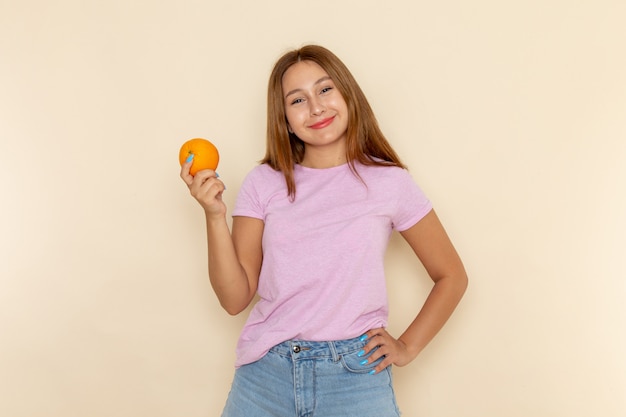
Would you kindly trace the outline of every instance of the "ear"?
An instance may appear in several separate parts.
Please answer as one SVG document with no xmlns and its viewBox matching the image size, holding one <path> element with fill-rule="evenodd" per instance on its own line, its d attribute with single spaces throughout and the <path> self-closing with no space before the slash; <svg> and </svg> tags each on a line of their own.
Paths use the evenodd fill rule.
<svg viewBox="0 0 626 417">
<path fill-rule="evenodd" d="M 294 133 L 290 125 L 289 124 L 288 122 L 287 124 L 288 131 L 291 135 L 292 134 Z"/>
</svg>

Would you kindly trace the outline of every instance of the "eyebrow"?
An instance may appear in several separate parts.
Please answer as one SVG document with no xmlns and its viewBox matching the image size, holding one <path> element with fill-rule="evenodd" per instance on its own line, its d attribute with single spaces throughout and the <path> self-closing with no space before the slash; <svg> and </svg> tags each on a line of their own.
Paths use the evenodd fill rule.
<svg viewBox="0 0 626 417">
<path fill-rule="evenodd" d="M 327 80 L 331 80 L 331 77 L 329 76 L 324 76 L 315 82 L 314 85 L 317 85 Z M 289 97 L 289 96 L 303 90 L 301 88 L 297 88 L 288 92 L 285 96 L 285 98 Z"/>
</svg>

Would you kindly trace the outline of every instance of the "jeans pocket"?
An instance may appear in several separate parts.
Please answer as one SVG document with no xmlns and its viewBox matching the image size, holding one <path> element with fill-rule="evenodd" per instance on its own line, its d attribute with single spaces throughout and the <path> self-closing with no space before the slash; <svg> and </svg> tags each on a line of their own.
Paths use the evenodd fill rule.
<svg viewBox="0 0 626 417">
<path fill-rule="evenodd" d="M 374 369 L 383 359 L 383 356 L 372 363 L 361 364 L 366 360 L 377 350 L 373 349 L 368 355 L 360 356 L 358 355 L 359 351 L 354 352 L 341 355 L 340 361 L 343 367 L 348 371 L 352 373 L 368 373 Z"/>
</svg>

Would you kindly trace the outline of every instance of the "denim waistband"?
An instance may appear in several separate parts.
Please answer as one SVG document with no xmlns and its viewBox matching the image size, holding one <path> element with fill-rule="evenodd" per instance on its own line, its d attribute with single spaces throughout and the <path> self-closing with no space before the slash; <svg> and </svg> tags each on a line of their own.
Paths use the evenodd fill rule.
<svg viewBox="0 0 626 417">
<path fill-rule="evenodd" d="M 305 359 L 312 359 L 331 358 L 336 361 L 339 360 L 340 356 L 360 351 L 366 344 L 367 340 L 361 340 L 361 336 L 352 339 L 333 341 L 319 341 L 289 340 L 277 345 L 270 349 L 270 352 L 278 354 L 286 357 L 290 357 L 294 360 Z"/>
</svg>

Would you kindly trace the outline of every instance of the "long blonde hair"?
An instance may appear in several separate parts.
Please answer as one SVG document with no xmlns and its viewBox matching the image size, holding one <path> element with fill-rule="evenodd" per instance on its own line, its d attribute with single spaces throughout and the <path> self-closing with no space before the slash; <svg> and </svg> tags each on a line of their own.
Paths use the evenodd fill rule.
<svg viewBox="0 0 626 417">
<path fill-rule="evenodd" d="M 346 102 L 348 110 L 348 121 L 346 147 L 346 158 L 352 171 L 359 176 L 354 164 L 356 160 L 364 165 L 382 165 L 406 168 L 381 131 L 372 109 L 358 84 L 348 69 L 339 58 L 326 48 L 316 45 L 308 45 L 299 49 L 288 52 L 277 61 L 269 78 L 267 102 L 267 143 L 266 154 L 261 163 L 266 163 L 274 169 L 282 172 L 286 181 L 289 196 L 295 199 L 296 189 L 294 178 L 294 165 L 302 161 L 305 149 L 304 144 L 295 134 L 289 132 L 285 111 L 284 94 L 282 87 L 282 80 L 285 73 L 293 64 L 303 61 L 312 61 L 319 65 L 330 77 Z"/>
</svg>

